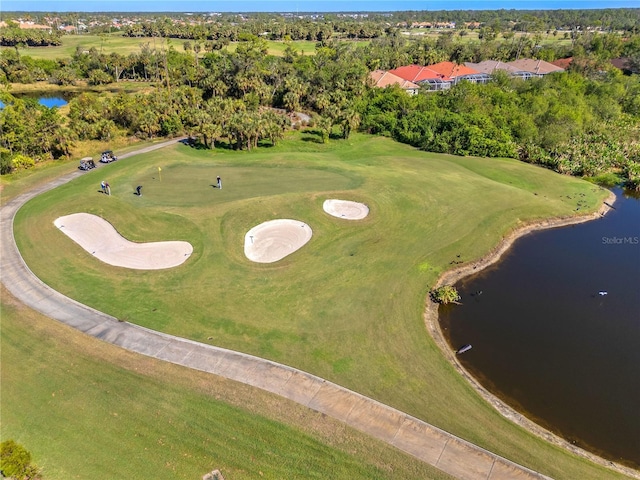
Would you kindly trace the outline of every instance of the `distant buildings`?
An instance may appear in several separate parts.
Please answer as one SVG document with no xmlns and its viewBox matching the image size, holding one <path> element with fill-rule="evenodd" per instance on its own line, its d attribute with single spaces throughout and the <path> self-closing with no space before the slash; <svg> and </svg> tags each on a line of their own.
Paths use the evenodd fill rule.
<svg viewBox="0 0 640 480">
<path fill-rule="evenodd" d="M 454 22 L 414 22 L 409 26 L 412 28 L 440 29 L 452 29 L 456 28 L 456 23 Z"/>
<path fill-rule="evenodd" d="M 491 75 L 497 71 L 504 71 L 512 77 L 526 80 L 536 77 L 541 77 L 550 73 L 563 72 L 564 68 L 558 66 L 542 60 L 528 59 L 522 59 L 511 62 L 504 62 L 489 60 L 478 63 L 472 63 L 468 62 L 462 65 L 451 62 L 442 62 L 428 66 L 412 65 L 403 66 L 388 71 L 378 70 L 371 72 L 370 76 L 374 85 L 381 88 L 391 85 L 398 85 L 410 94 L 415 94 L 420 89 L 432 91 L 446 90 L 457 83 L 464 80 L 474 83 L 487 83 L 492 79 Z"/>
<path fill-rule="evenodd" d="M 31 21 L 21 21 L 17 22 L 11 22 L 17 24 L 18 28 L 23 29 L 30 29 L 47 30 L 50 34 L 52 31 L 52 26 L 48 25 L 44 25 L 36 24 Z M 5 22 L 0 20 L 0 28 L 10 26 Z"/>
</svg>

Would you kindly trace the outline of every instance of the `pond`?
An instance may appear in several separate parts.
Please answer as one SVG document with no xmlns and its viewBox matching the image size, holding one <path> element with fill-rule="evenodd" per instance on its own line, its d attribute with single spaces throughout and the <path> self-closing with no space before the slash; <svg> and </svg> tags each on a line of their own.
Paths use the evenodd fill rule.
<svg viewBox="0 0 640 480">
<path fill-rule="evenodd" d="M 63 98 L 59 97 L 41 97 L 37 99 L 39 103 L 49 108 L 58 107 L 60 107 L 68 104 L 68 101 Z"/>
<path fill-rule="evenodd" d="M 15 97 L 20 98 L 35 98 L 40 104 L 50 108 L 57 107 L 61 107 L 68 104 L 69 100 L 76 94 L 67 92 L 46 93 L 40 92 L 31 92 L 27 94 L 14 94 Z M 4 103 L 0 102 L 0 109 L 4 107 Z"/>
<path fill-rule="evenodd" d="M 617 190 L 615 208 L 601 219 L 568 227 L 536 232 L 519 239 L 498 263 L 484 271 L 462 280 L 456 285 L 462 297 L 462 306 L 448 306 L 440 309 L 440 325 L 453 350 L 470 343 L 474 348 L 459 356 L 460 363 L 486 388 L 532 420 L 574 444 L 608 459 L 640 469 L 640 278 L 640 199 Z"/>
</svg>

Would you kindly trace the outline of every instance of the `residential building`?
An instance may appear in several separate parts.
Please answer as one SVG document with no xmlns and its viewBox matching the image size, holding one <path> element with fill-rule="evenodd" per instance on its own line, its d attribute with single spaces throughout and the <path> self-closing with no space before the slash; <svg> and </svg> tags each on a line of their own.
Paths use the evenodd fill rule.
<svg viewBox="0 0 640 480">
<path fill-rule="evenodd" d="M 506 71 L 510 76 L 526 80 L 534 76 L 532 73 L 521 70 L 514 66 L 500 61 L 492 60 L 486 60 L 479 63 L 465 62 L 465 66 L 466 66 L 487 75 L 491 75 L 496 71 Z"/>
<path fill-rule="evenodd" d="M 411 95 L 415 95 L 419 90 L 420 86 L 412 82 L 402 78 L 388 71 L 380 70 L 375 70 L 369 74 L 374 86 L 381 88 L 387 87 L 391 85 L 397 85 Z"/>
<path fill-rule="evenodd" d="M 536 76 L 541 77 L 550 73 L 563 72 L 564 69 L 543 60 L 533 59 L 520 59 L 508 63 L 508 64 L 518 69 L 518 70 L 528 72 Z"/>
<path fill-rule="evenodd" d="M 439 63 L 427 66 L 428 69 L 442 75 L 443 78 L 449 78 L 453 84 L 455 84 L 462 80 L 466 80 L 475 83 L 487 83 L 492 78 L 487 74 L 470 67 L 452 62 L 441 62 Z"/>
<path fill-rule="evenodd" d="M 449 89 L 452 83 L 451 78 L 445 76 L 430 69 L 431 68 L 417 65 L 409 65 L 390 70 L 390 72 L 404 79 L 423 86 L 429 90 L 442 90 Z"/>
</svg>

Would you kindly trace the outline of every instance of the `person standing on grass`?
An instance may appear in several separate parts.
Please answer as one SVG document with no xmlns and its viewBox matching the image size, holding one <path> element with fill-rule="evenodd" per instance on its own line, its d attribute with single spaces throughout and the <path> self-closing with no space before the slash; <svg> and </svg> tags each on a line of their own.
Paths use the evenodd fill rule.
<svg viewBox="0 0 640 480">
<path fill-rule="evenodd" d="M 106 190 L 107 195 L 111 196 L 110 195 L 110 186 L 108 182 L 104 182 Z"/>
<path fill-rule="evenodd" d="M 106 193 L 106 188 L 105 181 L 102 181 L 100 185 L 101 187 L 101 191 L 102 193 Z"/>
<path fill-rule="evenodd" d="M 220 189 L 222 189 L 222 185 L 221 178 L 220 176 L 217 176 L 217 187 Z"/>
</svg>

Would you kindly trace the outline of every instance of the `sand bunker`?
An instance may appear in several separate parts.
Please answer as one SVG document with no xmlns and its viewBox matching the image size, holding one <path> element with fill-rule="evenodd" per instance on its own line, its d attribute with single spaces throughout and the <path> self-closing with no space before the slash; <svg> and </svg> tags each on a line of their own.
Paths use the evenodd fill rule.
<svg viewBox="0 0 640 480">
<path fill-rule="evenodd" d="M 359 220 L 365 218 L 369 212 L 369 208 L 364 204 L 356 202 L 343 200 L 330 199 L 325 201 L 323 204 L 323 208 L 325 212 L 333 216 L 349 220 Z"/>
<path fill-rule="evenodd" d="M 180 241 L 170 241 L 146 243 L 134 243 L 122 237 L 111 224 L 100 217 L 85 213 L 77 213 L 71 215 L 60 217 L 54 221 L 55 226 L 77 243 L 88 252 L 103 262 L 114 266 L 144 270 L 154 270 L 174 267 L 186 262 L 194 248 L 188 242 Z"/>
<path fill-rule="evenodd" d="M 244 251 L 247 258 L 252 261 L 259 263 L 270 263 L 278 261 L 299 249 L 311 239 L 312 235 L 312 231 L 308 224 L 295 220 L 287 219 L 279 219 L 265 222 L 249 230 L 245 236 Z"/>
</svg>

